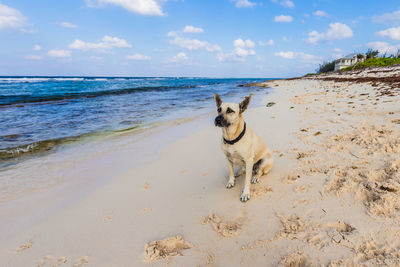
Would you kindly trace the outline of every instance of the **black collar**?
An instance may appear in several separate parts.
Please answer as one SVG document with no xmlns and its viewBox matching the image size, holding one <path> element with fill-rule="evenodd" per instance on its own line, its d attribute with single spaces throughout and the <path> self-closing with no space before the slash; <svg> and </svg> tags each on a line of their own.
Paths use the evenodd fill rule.
<svg viewBox="0 0 400 267">
<path fill-rule="evenodd" d="M 232 145 L 236 143 L 241 140 L 241 139 L 244 135 L 246 131 L 246 123 L 244 123 L 244 127 L 243 130 L 238 137 L 233 140 L 228 140 L 224 138 L 223 138 L 225 143 Z"/>
</svg>

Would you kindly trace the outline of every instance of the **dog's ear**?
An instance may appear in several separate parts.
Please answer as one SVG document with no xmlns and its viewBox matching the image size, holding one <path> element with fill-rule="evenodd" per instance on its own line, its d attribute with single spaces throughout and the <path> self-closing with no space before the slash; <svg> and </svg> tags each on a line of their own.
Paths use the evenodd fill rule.
<svg viewBox="0 0 400 267">
<path fill-rule="evenodd" d="M 217 107 L 220 107 L 222 103 L 222 101 L 220 97 L 217 93 L 214 93 L 214 97 L 216 104 Z"/>
<path fill-rule="evenodd" d="M 240 113 L 243 113 L 247 108 L 250 102 L 251 98 L 252 95 L 247 96 L 239 105 L 240 111 Z"/>
</svg>

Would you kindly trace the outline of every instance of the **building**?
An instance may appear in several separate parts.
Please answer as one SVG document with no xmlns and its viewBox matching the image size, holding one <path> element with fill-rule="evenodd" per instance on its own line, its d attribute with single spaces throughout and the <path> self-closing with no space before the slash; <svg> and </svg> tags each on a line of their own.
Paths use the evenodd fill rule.
<svg viewBox="0 0 400 267">
<path fill-rule="evenodd" d="M 353 65 L 359 62 L 360 62 L 364 61 L 365 57 L 364 56 L 360 57 L 355 53 L 348 55 L 335 61 L 335 66 L 334 71 L 339 70 Z"/>
</svg>

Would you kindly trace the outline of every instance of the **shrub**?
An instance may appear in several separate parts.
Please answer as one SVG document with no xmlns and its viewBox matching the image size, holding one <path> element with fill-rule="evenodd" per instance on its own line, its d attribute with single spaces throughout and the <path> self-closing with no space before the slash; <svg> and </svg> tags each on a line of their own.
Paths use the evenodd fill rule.
<svg viewBox="0 0 400 267">
<path fill-rule="evenodd" d="M 324 73 L 332 71 L 334 71 L 335 65 L 335 61 L 330 61 L 332 62 L 324 62 L 324 63 L 319 65 L 319 68 L 315 71 L 318 73 Z"/>
</svg>

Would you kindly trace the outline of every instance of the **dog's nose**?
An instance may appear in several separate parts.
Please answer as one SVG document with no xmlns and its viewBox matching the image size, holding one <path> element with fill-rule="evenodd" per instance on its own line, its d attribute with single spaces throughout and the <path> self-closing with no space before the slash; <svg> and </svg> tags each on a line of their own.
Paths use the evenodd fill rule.
<svg viewBox="0 0 400 267">
<path fill-rule="evenodd" d="M 223 117 L 220 115 L 216 117 L 215 120 L 215 126 L 220 126 L 222 123 Z"/>
</svg>

